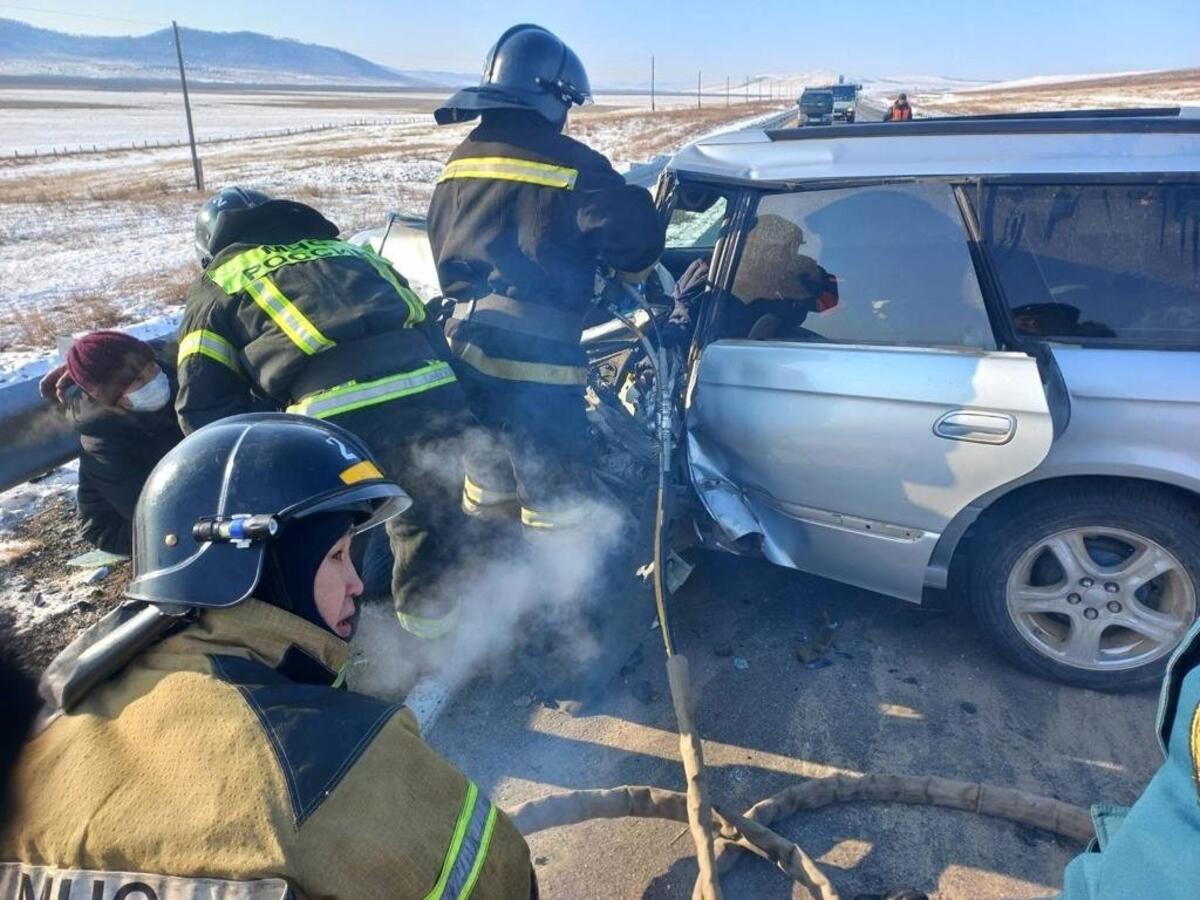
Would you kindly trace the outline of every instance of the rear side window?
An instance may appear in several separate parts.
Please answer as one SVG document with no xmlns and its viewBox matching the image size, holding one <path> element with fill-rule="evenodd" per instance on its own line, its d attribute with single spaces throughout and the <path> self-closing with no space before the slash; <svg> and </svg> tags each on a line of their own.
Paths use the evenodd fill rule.
<svg viewBox="0 0 1200 900">
<path fill-rule="evenodd" d="M 1028 337 L 1165 347 L 1200 346 L 1200 184 L 1121 184 L 1019 184 L 985 185 L 979 214 L 983 239 L 994 263 L 1017 334 Z"/>
<path fill-rule="evenodd" d="M 991 348 L 995 344 L 969 251 L 968 240 L 951 185 L 945 184 L 908 184 L 774 194 L 762 197 L 745 239 L 728 302 L 724 306 L 719 332 L 721 337 L 877 345 Z"/>
</svg>

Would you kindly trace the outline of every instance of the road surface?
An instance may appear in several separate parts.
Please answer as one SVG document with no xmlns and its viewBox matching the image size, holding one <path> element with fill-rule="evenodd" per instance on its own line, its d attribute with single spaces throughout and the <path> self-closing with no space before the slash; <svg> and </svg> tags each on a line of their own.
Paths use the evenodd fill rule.
<svg viewBox="0 0 1200 900">
<path fill-rule="evenodd" d="M 971 625 L 955 614 L 924 611 L 908 604 L 753 561 L 713 556 L 704 561 L 672 603 L 677 643 L 691 661 L 714 799 L 738 811 L 804 777 L 846 772 L 934 774 L 1054 795 L 1072 803 L 1131 802 L 1157 765 L 1153 695 L 1111 696 L 1050 684 L 1014 670 L 991 652 Z M 435 746 L 468 773 L 505 808 L 554 791 L 642 784 L 684 789 L 659 637 L 647 617 L 640 664 L 617 681 L 591 715 L 577 718 L 527 701 L 536 680 L 521 672 L 478 681 L 451 700 L 427 736 Z M 836 807 L 792 818 L 780 830 L 819 860 L 845 898 L 909 885 L 945 898 L 1039 897 L 1059 884 L 1063 865 L 1081 848 L 1029 829 L 956 811 L 888 805 Z M 544 898 L 686 898 L 695 874 L 689 835 L 677 823 L 624 820 L 596 822 L 545 831 L 530 839 Z M 765 862 L 746 858 L 724 882 L 727 898 L 782 898 L 807 896 Z M 820 634 L 826 611 L 838 625 L 826 666 L 811 669 L 796 657 L 796 647 Z"/>
</svg>

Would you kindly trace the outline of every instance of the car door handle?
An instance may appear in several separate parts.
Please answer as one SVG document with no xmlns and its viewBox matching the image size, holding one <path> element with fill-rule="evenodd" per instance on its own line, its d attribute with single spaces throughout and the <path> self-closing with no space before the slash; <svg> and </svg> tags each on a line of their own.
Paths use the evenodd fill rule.
<svg viewBox="0 0 1200 900">
<path fill-rule="evenodd" d="M 934 434 L 945 439 L 992 444 L 1004 444 L 1011 440 L 1016 430 L 1016 418 L 1008 414 L 962 410 L 955 410 L 945 414 L 938 419 L 933 428 Z"/>
</svg>

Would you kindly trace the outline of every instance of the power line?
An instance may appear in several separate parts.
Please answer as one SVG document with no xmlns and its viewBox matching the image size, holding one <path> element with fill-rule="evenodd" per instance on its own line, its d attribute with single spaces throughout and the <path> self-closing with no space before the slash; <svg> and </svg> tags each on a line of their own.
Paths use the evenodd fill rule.
<svg viewBox="0 0 1200 900">
<path fill-rule="evenodd" d="M 99 20 L 157 26 L 161 28 L 165 27 L 164 22 L 128 18 L 116 17 L 93 14 L 73 12 L 33 6 L 5 3 L 0 3 L 0 8 L 66 16 Z"/>
</svg>

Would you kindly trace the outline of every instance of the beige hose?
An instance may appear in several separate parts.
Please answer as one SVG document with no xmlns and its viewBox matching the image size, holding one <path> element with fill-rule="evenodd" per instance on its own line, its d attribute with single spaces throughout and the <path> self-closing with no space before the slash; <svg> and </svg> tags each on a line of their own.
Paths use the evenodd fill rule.
<svg viewBox="0 0 1200 900">
<path fill-rule="evenodd" d="M 718 873 L 726 873 L 740 856 L 734 850 L 746 849 L 771 861 L 820 900 L 837 900 L 837 892 L 813 861 L 797 846 L 770 829 L 770 825 L 794 813 L 846 802 L 889 802 L 946 807 L 986 815 L 1054 833 L 1084 844 L 1094 835 L 1088 810 L 1050 798 L 1011 789 L 932 776 L 872 775 L 840 776 L 803 781 L 754 806 L 743 816 L 730 815 L 714 808 L 712 814 L 719 842 L 716 857 Z M 628 786 L 614 789 L 553 794 L 518 806 L 509 814 L 519 830 L 527 835 L 549 828 L 603 818 L 662 818 L 688 823 L 688 800 L 686 794 L 643 786 Z"/>
</svg>

